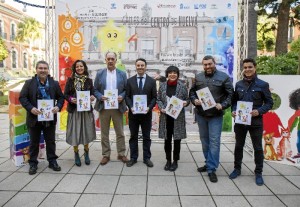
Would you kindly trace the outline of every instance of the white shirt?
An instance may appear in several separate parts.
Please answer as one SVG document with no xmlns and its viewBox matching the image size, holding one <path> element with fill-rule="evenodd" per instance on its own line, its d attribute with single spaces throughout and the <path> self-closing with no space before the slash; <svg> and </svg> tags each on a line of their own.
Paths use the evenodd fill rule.
<svg viewBox="0 0 300 207">
<path fill-rule="evenodd" d="M 106 85 L 106 89 L 108 90 L 117 89 L 116 70 L 117 69 L 115 69 L 111 71 L 108 68 L 107 70 Z"/>
</svg>

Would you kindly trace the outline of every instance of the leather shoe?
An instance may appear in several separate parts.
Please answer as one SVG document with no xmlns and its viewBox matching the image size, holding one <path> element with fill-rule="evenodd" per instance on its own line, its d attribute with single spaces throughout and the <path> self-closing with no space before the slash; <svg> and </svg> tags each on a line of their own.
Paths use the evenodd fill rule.
<svg viewBox="0 0 300 207">
<path fill-rule="evenodd" d="M 126 164 L 127 167 L 132 167 L 136 162 L 137 164 L 137 161 L 133 159 L 130 159 Z"/>
<path fill-rule="evenodd" d="M 110 160 L 110 158 L 105 156 L 104 156 L 101 161 L 100 164 L 101 165 L 106 165 Z"/>
<path fill-rule="evenodd" d="M 207 170 L 207 166 L 205 164 L 204 166 L 197 168 L 197 171 L 201 173 L 202 172 L 206 172 Z"/>
<path fill-rule="evenodd" d="M 29 175 L 33 175 L 37 173 L 37 165 L 31 165 L 30 164 Z"/>
<path fill-rule="evenodd" d="M 176 171 L 177 167 L 178 169 L 178 165 L 177 161 L 173 161 L 173 162 L 169 170 L 172 171 Z"/>
<path fill-rule="evenodd" d="M 217 175 L 216 176 L 215 172 L 211 172 L 213 173 L 208 173 L 209 178 L 211 182 L 215 183 L 218 182 Z"/>
<path fill-rule="evenodd" d="M 165 171 L 169 171 L 171 166 L 171 161 L 168 160 L 166 164 L 165 165 L 164 169 Z"/>
<path fill-rule="evenodd" d="M 56 163 L 58 162 L 52 162 L 54 163 L 50 163 L 48 167 L 54 170 L 55 171 L 61 171 L 61 167 Z"/>
<path fill-rule="evenodd" d="M 144 160 L 143 163 L 147 165 L 147 167 L 153 167 L 154 166 L 152 161 L 149 159 L 148 160 Z"/>
<path fill-rule="evenodd" d="M 120 155 L 116 158 L 119 160 L 123 162 L 123 163 L 127 163 L 129 161 L 126 156 L 120 156 Z"/>
</svg>

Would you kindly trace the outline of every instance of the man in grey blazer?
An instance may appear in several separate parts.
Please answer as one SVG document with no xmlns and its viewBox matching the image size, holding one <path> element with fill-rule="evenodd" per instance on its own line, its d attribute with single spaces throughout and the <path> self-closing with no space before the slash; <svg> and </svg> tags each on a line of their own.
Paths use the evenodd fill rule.
<svg viewBox="0 0 300 207">
<path fill-rule="evenodd" d="M 95 92 L 95 96 L 97 99 L 94 109 L 100 112 L 101 139 L 102 151 L 103 158 L 99 164 L 103 165 L 107 164 L 110 160 L 111 149 L 110 147 L 109 136 L 110 122 L 112 119 L 116 135 L 116 140 L 118 156 L 117 159 L 125 163 L 128 161 L 125 155 L 126 148 L 125 143 L 125 137 L 123 127 L 123 114 L 127 109 L 124 98 L 125 98 L 125 92 L 127 80 L 126 73 L 116 68 L 117 57 L 116 53 L 112 52 L 107 52 L 105 57 L 107 68 L 99 70 L 97 73 L 94 84 Z M 108 99 L 104 95 L 104 90 L 111 90 L 116 88 L 118 91 L 118 99 L 119 105 L 118 109 L 104 109 L 104 101 Z"/>
</svg>

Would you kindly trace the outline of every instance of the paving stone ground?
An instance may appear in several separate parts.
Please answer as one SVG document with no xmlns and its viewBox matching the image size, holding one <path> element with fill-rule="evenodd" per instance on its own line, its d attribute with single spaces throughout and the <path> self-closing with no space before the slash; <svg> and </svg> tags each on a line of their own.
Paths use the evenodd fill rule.
<svg viewBox="0 0 300 207">
<path fill-rule="evenodd" d="M 152 153 L 153 168 L 147 168 L 140 157 L 137 164 L 130 168 L 117 160 L 116 145 L 113 132 L 111 136 L 113 141 L 111 145 L 112 149 L 111 161 L 105 166 L 100 166 L 101 152 L 101 146 L 99 140 L 92 143 L 90 147 L 91 165 L 86 167 L 82 156 L 83 166 L 79 167 L 74 165 L 72 148 L 60 136 L 57 142 L 57 153 L 59 157 L 58 161 L 62 168 L 62 172 L 55 172 L 48 168 L 48 161 L 41 161 L 38 166 L 38 173 L 32 176 L 28 175 L 29 166 L 15 167 L 9 157 L 8 114 L 0 114 L 0 206 L 10 207 L 23 206 L 33 207 L 38 206 L 65 207 L 69 206 L 126 207 L 153 207 L 168 206 L 177 207 L 216 206 L 236 206 L 240 207 L 247 206 L 270 206 L 274 207 L 285 206 L 300 206 L 300 168 L 291 166 L 268 162 L 264 162 L 264 175 L 265 185 L 260 187 L 255 184 L 253 171 L 254 167 L 253 159 L 248 153 L 244 152 L 242 175 L 233 181 L 227 177 L 233 168 L 233 155 L 234 143 L 228 134 L 224 134 L 222 138 L 221 155 L 221 162 L 217 172 L 219 183 L 211 183 L 206 173 L 197 173 L 196 168 L 204 164 L 202 149 L 197 133 L 189 128 L 188 139 L 182 142 L 181 153 L 181 158 L 179 162 L 179 168 L 174 172 L 167 172 L 163 170 L 165 159 L 163 141 L 156 139 L 156 133 L 153 134 Z M 129 134 L 127 130 L 127 154 L 129 158 L 128 145 Z M 83 149 L 81 145 L 80 150 L 81 156 Z M 140 156 L 142 154 L 140 142 Z"/>
</svg>

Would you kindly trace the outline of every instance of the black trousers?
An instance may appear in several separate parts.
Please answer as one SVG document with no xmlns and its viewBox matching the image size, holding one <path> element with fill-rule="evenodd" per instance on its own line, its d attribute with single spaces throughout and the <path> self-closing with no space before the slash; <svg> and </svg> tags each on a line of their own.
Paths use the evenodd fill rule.
<svg viewBox="0 0 300 207">
<path fill-rule="evenodd" d="M 249 131 L 253 146 L 254 150 L 254 155 L 255 159 L 254 159 L 256 167 L 254 172 L 256 173 L 254 174 L 261 174 L 263 169 L 263 165 L 264 157 L 262 143 L 263 126 L 251 126 L 239 124 L 235 124 L 234 129 L 236 137 L 236 142 L 234 154 L 235 161 L 234 162 L 234 168 L 240 170 L 241 170 L 242 161 L 243 157 L 243 148 L 245 144 L 246 135 L 248 131 Z"/>
<path fill-rule="evenodd" d="M 167 115 L 166 124 L 167 132 L 167 136 L 164 143 L 164 147 L 166 155 L 166 159 L 169 161 L 171 161 L 172 157 L 171 158 L 172 148 L 172 139 L 174 132 L 174 120 L 172 117 L 168 116 Z M 180 159 L 181 140 L 182 139 L 177 140 L 174 140 L 174 147 L 173 156 L 173 160 L 176 161 L 180 160 Z"/>
<path fill-rule="evenodd" d="M 28 131 L 30 136 L 30 147 L 29 152 L 30 150 L 30 156 L 29 163 L 30 165 L 34 164 L 38 164 L 37 158 L 38 158 L 39 149 L 39 145 L 41 136 L 41 132 L 43 132 L 44 137 L 46 145 L 46 153 L 48 162 L 51 163 L 57 159 L 58 157 L 55 153 L 56 149 L 55 136 L 55 130 L 56 126 L 55 125 L 51 125 L 47 127 L 46 127 L 41 123 L 37 123 L 36 126 L 32 127 L 28 127 Z"/>
<path fill-rule="evenodd" d="M 143 114 L 138 114 L 129 116 L 129 127 L 131 135 L 130 138 L 129 142 L 130 152 L 130 158 L 134 160 L 137 160 L 139 155 L 138 144 L 138 139 L 139 127 L 141 126 L 142 133 L 143 139 L 143 160 L 149 160 L 151 157 L 151 153 L 150 149 L 151 145 L 151 140 L 150 136 L 152 124 L 152 113 L 149 113 L 145 115 Z"/>
</svg>

